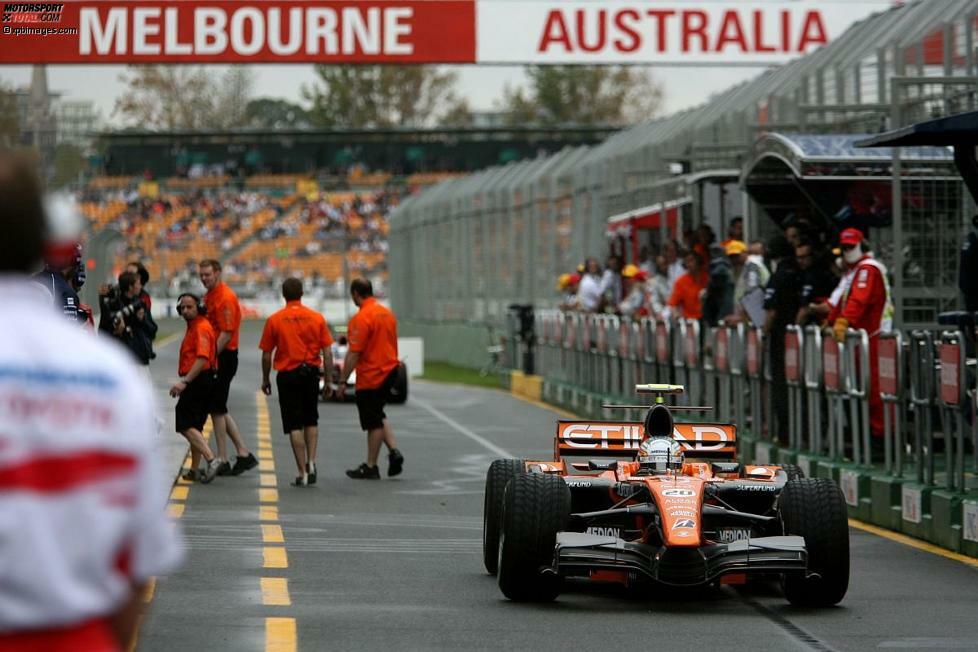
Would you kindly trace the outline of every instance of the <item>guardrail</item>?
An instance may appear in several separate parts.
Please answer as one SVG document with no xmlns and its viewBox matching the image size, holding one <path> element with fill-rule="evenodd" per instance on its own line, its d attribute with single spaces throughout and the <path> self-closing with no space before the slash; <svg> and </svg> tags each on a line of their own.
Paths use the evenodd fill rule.
<svg viewBox="0 0 978 652">
<path fill-rule="evenodd" d="M 811 475 L 830 468 L 856 514 L 881 495 L 895 496 L 894 519 L 903 520 L 913 534 L 927 538 L 927 513 L 946 492 L 955 496 L 954 510 L 973 497 L 978 505 L 978 427 L 974 371 L 969 372 L 965 335 L 961 330 L 895 332 L 872 338 L 864 331 L 849 330 L 843 342 L 837 342 L 830 330 L 789 326 L 784 334 L 783 360 L 773 359 L 770 335 L 752 327 L 720 325 L 703 329 L 698 321 L 642 319 L 633 321 L 612 316 L 542 311 L 536 325 L 547 335 L 539 340 L 542 377 L 562 385 L 562 395 L 589 394 L 590 400 L 566 400 L 568 407 L 587 408 L 600 417 L 600 403 L 607 400 L 635 402 L 630 389 L 638 382 L 680 383 L 688 392 L 677 400 L 677 409 L 703 402 L 715 406 L 717 419 L 737 423 L 757 463 L 795 461 Z M 787 389 L 787 432 L 775 431 L 773 379 L 777 364 L 783 365 Z M 978 556 L 978 527 L 962 528 L 957 516 L 958 548 L 973 541 Z M 874 390 L 880 400 L 882 431 L 873 438 Z"/>
</svg>

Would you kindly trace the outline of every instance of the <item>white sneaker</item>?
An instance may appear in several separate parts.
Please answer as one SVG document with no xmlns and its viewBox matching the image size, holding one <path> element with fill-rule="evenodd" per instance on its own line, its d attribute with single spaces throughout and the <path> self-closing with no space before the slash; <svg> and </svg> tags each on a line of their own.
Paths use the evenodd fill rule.
<svg viewBox="0 0 978 652">
<path fill-rule="evenodd" d="M 221 459 L 215 458 L 208 462 L 199 481 L 204 484 L 210 483 L 216 477 L 221 464 Z"/>
</svg>

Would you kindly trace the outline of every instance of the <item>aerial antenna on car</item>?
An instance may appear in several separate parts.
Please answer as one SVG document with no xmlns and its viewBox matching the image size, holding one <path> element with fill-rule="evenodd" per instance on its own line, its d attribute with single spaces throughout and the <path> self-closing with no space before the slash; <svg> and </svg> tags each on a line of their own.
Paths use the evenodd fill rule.
<svg viewBox="0 0 978 652">
<path fill-rule="evenodd" d="M 634 387 L 637 394 L 655 394 L 655 403 L 652 405 L 630 405 L 602 404 L 602 408 L 607 409 L 647 409 L 657 405 L 665 405 L 665 400 L 664 396 L 668 394 L 677 395 L 686 393 L 684 385 L 651 383 L 653 384 L 638 384 Z M 679 411 L 708 411 L 714 409 L 712 406 L 666 406 Z"/>
</svg>

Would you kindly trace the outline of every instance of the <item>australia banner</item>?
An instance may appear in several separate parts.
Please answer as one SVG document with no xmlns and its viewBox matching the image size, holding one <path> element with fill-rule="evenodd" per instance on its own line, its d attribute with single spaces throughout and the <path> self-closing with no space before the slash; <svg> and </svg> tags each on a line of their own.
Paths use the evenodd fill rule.
<svg viewBox="0 0 978 652">
<path fill-rule="evenodd" d="M 0 64 L 53 63 L 429 63 L 462 64 L 620 64 L 763 65 L 782 63 L 813 51 L 838 36 L 855 21 L 893 5 L 884 1 L 821 2 L 817 0 L 794 0 L 790 2 L 719 0 L 628 1 L 608 0 L 399 0 L 252 2 L 236 0 L 201 2 L 187 0 L 114 2 L 76 0 L 60 3 L 3 2 L 0 18 Z"/>
</svg>

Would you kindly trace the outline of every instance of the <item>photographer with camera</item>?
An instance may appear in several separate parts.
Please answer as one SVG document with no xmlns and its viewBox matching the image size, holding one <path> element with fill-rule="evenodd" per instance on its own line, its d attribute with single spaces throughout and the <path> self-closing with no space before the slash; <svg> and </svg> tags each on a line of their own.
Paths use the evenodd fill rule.
<svg viewBox="0 0 978 652">
<path fill-rule="evenodd" d="M 158 329 L 147 308 L 139 299 L 137 285 L 138 277 L 130 272 L 123 272 L 118 278 L 118 285 L 110 288 L 106 286 L 100 287 L 100 310 L 99 331 L 107 334 L 117 340 L 130 351 L 141 365 L 148 366 L 150 361 L 154 356 L 152 349 L 152 341 L 155 337 Z"/>
</svg>

